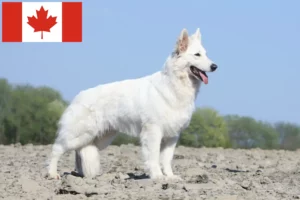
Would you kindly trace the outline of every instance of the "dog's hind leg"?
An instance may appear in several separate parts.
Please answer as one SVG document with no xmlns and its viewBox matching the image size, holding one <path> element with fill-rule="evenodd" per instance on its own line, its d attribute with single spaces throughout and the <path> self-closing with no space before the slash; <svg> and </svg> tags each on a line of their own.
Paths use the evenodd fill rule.
<svg viewBox="0 0 300 200">
<path fill-rule="evenodd" d="M 57 172 L 57 165 L 60 158 L 66 151 L 63 145 L 57 142 L 53 145 L 52 150 L 50 162 L 48 168 L 49 166 L 47 177 L 51 179 L 60 179 L 60 175 Z"/>
<path fill-rule="evenodd" d="M 79 174 L 80 176 L 89 177 L 94 177 L 100 174 L 101 173 L 100 158 L 100 152 L 98 151 L 105 149 L 113 141 L 117 134 L 115 131 L 112 131 L 108 132 L 102 136 L 96 137 L 92 144 L 86 146 L 78 150 L 76 150 L 76 155 L 75 162 L 76 170 Z"/>
<path fill-rule="evenodd" d="M 100 174 L 100 154 L 98 149 L 94 144 L 90 144 L 80 149 L 76 150 L 75 159 L 75 164 L 77 173 L 81 176 L 88 177 L 92 178 Z"/>
<path fill-rule="evenodd" d="M 61 178 L 57 172 L 57 165 L 60 158 L 63 154 L 69 151 L 74 150 L 75 150 L 90 143 L 94 140 L 95 136 L 93 134 L 87 133 L 82 134 L 75 138 L 70 139 L 63 136 L 67 136 L 69 135 L 65 133 L 61 134 L 56 140 L 52 148 L 51 158 L 50 160 L 47 178 L 53 179 L 52 178 L 57 179 Z"/>
</svg>

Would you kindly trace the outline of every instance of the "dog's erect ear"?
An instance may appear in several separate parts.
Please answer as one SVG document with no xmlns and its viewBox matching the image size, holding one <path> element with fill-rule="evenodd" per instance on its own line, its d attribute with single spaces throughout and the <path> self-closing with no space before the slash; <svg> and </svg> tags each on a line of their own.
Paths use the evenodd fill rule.
<svg viewBox="0 0 300 200">
<path fill-rule="evenodd" d="M 201 39 L 201 33 L 199 28 L 197 28 L 196 32 L 194 34 L 197 38 Z"/>
<path fill-rule="evenodd" d="M 189 43 L 189 37 L 188 33 L 186 29 L 184 29 L 182 30 L 177 42 L 176 49 L 177 54 L 179 54 L 185 52 L 187 50 Z"/>
</svg>

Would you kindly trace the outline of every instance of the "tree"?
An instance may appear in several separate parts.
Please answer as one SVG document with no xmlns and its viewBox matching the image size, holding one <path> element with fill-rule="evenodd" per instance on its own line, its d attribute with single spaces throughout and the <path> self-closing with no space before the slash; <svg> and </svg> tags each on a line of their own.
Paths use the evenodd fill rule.
<svg viewBox="0 0 300 200">
<path fill-rule="evenodd" d="M 299 148 L 300 148 L 300 126 L 299 126 L 295 124 L 283 122 L 276 122 L 274 126 L 278 134 L 280 146 L 281 149 L 295 150 Z"/>
<path fill-rule="evenodd" d="M 4 127 L 5 119 L 7 116 L 10 109 L 10 103 L 9 103 L 11 100 L 11 92 L 12 88 L 11 86 L 6 79 L 0 79 L 0 143 L 2 142 L 3 144 L 7 140 L 4 134 Z"/>
<path fill-rule="evenodd" d="M 57 125 L 56 124 L 60 117 L 67 103 L 62 98 L 60 93 L 48 87 L 38 87 L 36 88 L 30 85 L 16 85 L 11 92 L 11 100 L 9 104 L 9 111 L 4 120 L 4 127 L 5 129 L 4 134 L 6 139 L 6 143 L 15 143 L 19 142 L 23 144 L 29 143 L 40 144 L 47 144 L 53 141 L 55 136 Z"/>
<path fill-rule="evenodd" d="M 224 117 L 228 127 L 230 140 L 234 148 L 256 148 L 256 147 L 265 149 L 278 148 L 278 139 L 276 131 L 271 124 L 264 122 L 260 121 L 256 121 L 256 120 L 250 117 L 240 117 L 236 115 L 228 115 Z"/>
<path fill-rule="evenodd" d="M 139 142 L 139 138 L 131 136 L 128 135 L 123 133 L 119 133 L 113 141 L 112 144 L 113 145 L 119 146 L 123 144 L 130 144 L 137 145 L 141 144 Z"/>
<path fill-rule="evenodd" d="M 200 147 L 204 146 L 209 147 L 229 147 L 230 143 L 228 135 L 228 130 L 225 122 L 222 116 L 219 115 L 217 111 L 211 108 L 198 108 L 193 114 L 189 127 L 182 133 L 180 139 L 179 144 L 186 145 L 194 147 Z"/>
</svg>

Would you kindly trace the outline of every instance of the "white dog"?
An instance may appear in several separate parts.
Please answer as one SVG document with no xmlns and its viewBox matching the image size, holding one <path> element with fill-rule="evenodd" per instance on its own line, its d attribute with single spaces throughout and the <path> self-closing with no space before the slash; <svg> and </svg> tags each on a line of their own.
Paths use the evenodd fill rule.
<svg viewBox="0 0 300 200">
<path fill-rule="evenodd" d="M 206 52 L 201 43 L 201 36 L 199 28 L 194 34 L 189 36 L 187 30 L 183 29 L 177 41 L 174 52 L 167 59 L 162 70 L 151 75 L 137 79 L 120 81 L 97 86 L 83 91 L 79 93 L 64 112 L 59 122 L 59 128 L 57 137 L 52 150 L 52 156 L 49 165 L 48 178 L 61 178 L 57 172 L 57 164 L 60 157 L 66 152 L 72 150 L 76 150 L 76 169 L 82 176 L 93 177 L 100 173 L 100 156 L 99 151 L 107 147 L 113 140 L 119 131 L 134 136 L 139 136 L 145 161 L 145 164 L 149 171 L 150 178 L 179 178 L 179 176 L 174 175 L 172 170 L 171 163 L 177 141 L 181 132 L 188 126 L 195 107 L 194 103 L 200 86 L 201 82 L 208 83 L 208 78 L 205 72 L 211 72 L 216 70 L 217 66 L 206 56 Z"/>
</svg>

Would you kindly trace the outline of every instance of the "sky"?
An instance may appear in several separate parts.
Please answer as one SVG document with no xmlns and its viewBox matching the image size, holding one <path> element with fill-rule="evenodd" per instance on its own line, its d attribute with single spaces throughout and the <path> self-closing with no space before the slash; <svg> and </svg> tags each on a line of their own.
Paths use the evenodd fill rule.
<svg viewBox="0 0 300 200">
<path fill-rule="evenodd" d="M 249 1 L 233 0 L 185 1 L 171 0 L 155 0 L 147 1 L 129 0 L 123 1 L 119 0 L 101 1 L 83 0 L 83 43 L 0 43 L 0 78 L 7 78 L 12 84 L 22 84 L 27 83 L 37 86 L 47 85 L 60 91 L 65 99 L 70 100 L 80 91 L 97 85 L 125 79 L 137 78 L 151 74 L 161 70 L 166 59 L 173 49 L 177 38 L 184 27 L 190 33 L 194 33 L 199 26 L 201 31 L 203 44 L 207 51 L 207 55 L 219 66 L 218 70 L 209 74 L 209 85 L 202 85 L 195 105 L 199 107 L 207 106 L 217 109 L 221 115 L 236 114 L 253 117 L 257 119 L 270 122 L 283 121 L 295 123 L 300 123 L 300 25 L 300 0 L 253 0 Z"/>
</svg>

